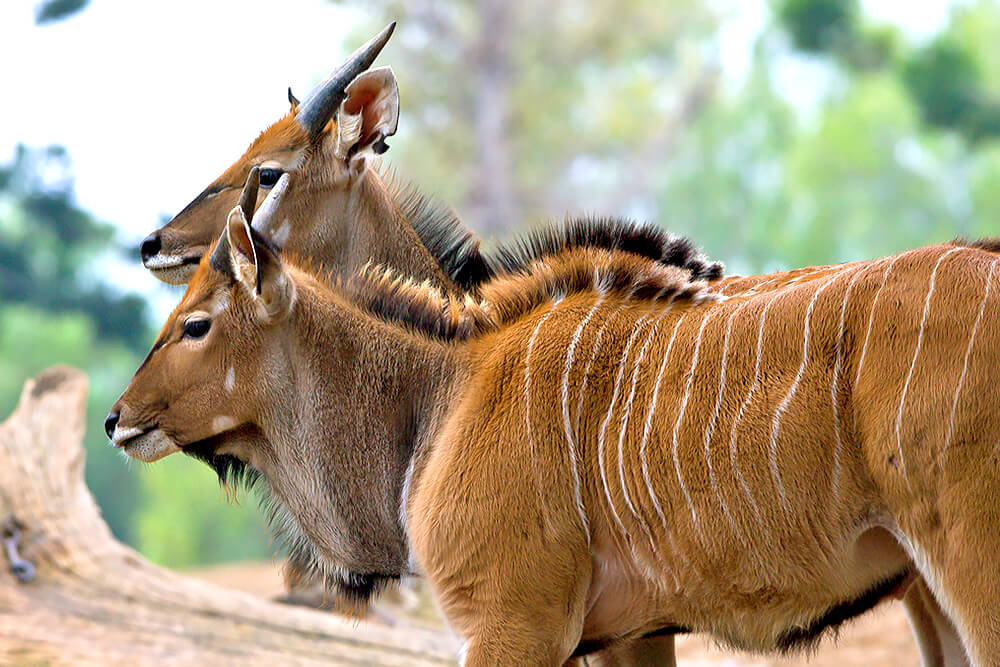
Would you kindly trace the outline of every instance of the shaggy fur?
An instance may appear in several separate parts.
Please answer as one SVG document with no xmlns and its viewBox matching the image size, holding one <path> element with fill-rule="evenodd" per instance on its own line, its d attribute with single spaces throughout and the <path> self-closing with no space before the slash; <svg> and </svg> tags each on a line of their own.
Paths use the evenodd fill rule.
<svg viewBox="0 0 1000 667">
<path fill-rule="evenodd" d="M 609 296 L 651 303 L 674 301 L 697 303 L 717 297 L 709 292 L 704 281 L 692 281 L 686 271 L 656 263 L 632 254 L 587 248 L 574 248 L 536 260 L 522 273 L 500 277 L 481 286 L 482 301 L 476 302 L 467 296 L 464 301 L 447 297 L 428 283 L 416 284 L 383 267 L 366 267 L 356 275 L 336 281 L 335 286 L 348 301 L 382 320 L 398 324 L 437 340 L 448 341 L 464 340 L 498 329 L 549 302 L 575 294 L 599 292 Z"/>
</svg>

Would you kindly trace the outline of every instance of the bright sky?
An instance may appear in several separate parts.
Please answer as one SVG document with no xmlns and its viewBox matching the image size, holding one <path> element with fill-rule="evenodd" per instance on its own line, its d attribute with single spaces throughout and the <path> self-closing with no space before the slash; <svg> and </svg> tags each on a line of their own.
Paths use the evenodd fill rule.
<svg viewBox="0 0 1000 667">
<path fill-rule="evenodd" d="M 66 145 L 74 165 L 80 204 L 120 226 L 123 241 L 137 241 L 156 228 L 161 214 L 177 212 L 242 153 L 254 136 L 287 111 L 286 88 L 289 84 L 300 98 L 346 56 L 341 46 L 345 32 L 356 23 L 357 16 L 326 0 L 297 0 L 293 2 L 179 0 L 152 2 L 129 0 L 94 0 L 88 8 L 68 20 L 39 27 L 33 26 L 33 1 L 0 2 L 0 42 L 6 55 L 0 78 L 4 101 L 0 129 L 0 161 L 8 160 L 18 142 L 39 146 L 54 143 Z"/>
<path fill-rule="evenodd" d="M 150 2 L 131 0 L 93 0 L 89 8 L 65 21 L 36 28 L 33 23 L 33 0 L 0 1 L 0 39 L 6 58 L 0 74 L 3 102 L 0 126 L 0 162 L 8 160 L 17 142 L 38 146 L 56 143 L 66 146 L 73 161 L 80 204 L 119 226 L 121 240 L 133 245 L 158 226 L 160 216 L 177 212 L 244 151 L 256 134 L 288 109 L 284 90 L 290 84 L 300 98 L 345 57 L 344 34 L 367 16 L 325 0 L 182 0 Z M 938 30 L 954 0 L 862 0 L 869 16 L 903 25 L 910 37 L 918 40 Z M 764 0 L 721 0 L 722 5 L 741 8 L 727 24 L 723 67 L 738 76 L 745 69 L 753 37 L 763 25 Z M 114 271 L 131 286 L 147 293 L 146 278 L 137 262 Z M 407 63 L 391 62 L 398 69 Z"/>
</svg>

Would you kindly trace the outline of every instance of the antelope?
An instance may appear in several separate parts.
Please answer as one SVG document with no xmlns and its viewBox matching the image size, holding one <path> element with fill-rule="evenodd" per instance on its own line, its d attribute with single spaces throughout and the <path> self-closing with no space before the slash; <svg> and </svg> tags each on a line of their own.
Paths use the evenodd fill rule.
<svg viewBox="0 0 1000 667">
<path fill-rule="evenodd" d="M 438 249 L 444 256 L 455 258 L 466 252 L 476 254 L 467 233 L 449 209 L 424 198 L 413 189 L 384 182 L 370 165 L 372 158 L 387 151 L 386 139 L 396 133 L 399 109 L 398 86 L 389 66 L 368 70 L 394 31 L 394 22 L 353 53 L 347 60 L 301 102 L 288 89 L 289 111 L 254 140 L 244 154 L 163 227 L 149 235 L 140 245 L 141 262 L 160 280 L 177 285 L 188 282 L 200 260 L 222 230 L 227 212 L 236 204 L 248 176 L 259 180 L 261 190 L 271 189 L 283 173 L 295 173 L 297 193 L 290 193 L 289 204 L 297 214 L 293 219 L 276 219 L 270 237 L 287 249 L 310 255 L 327 266 L 353 270 L 370 260 L 394 266 L 412 276 L 447 289 L 453 284 L 418 237 L 415 227 L 443 243 L 450 240 L 454 246 Z M 466 269 L 475 272 L 474 262 L 467 262 Z M 316 173 L 323 179 L 309 178 Z"/>
<path fill-rule="evenodd" d="M 247 151 L 172 220 L 143 241 L 140 250 L 143 263 L 158 279 L 175 284 L 187 283 L 210 243 L 220 235 L 221 213 L 235 204 L 240 183 L 254 182 L 253 193 L 244 192 L 241 203 L 249 218 L 257 204 L 257 188 L 270 191 L 284 172 L 300 176 L 291 192 L 282 193 L 283 217 L 267 216 L 275 228 L 265 230 L 288 249 L 310 258 L 323 267 L 350 273 L 369 260 L 387 265 L 453 294 L 464 294 L 499 273 L 521 270 L 518 250 L 501 246 L 491 255 L 481 254 L 479 242 L 447 206 L 436 203 L 393 178 L 383 178 L 369 160 L 389 148 L 384 141 L 395 132 L 398 124 L 398 88 L 390 67 L 367 71 L 392 34 L 394 23 L 358 50 L 302 103 L 288 90 L 289 112 L 252 142 Z M 558 251 L 572 245 L 618 248 L 650 254 L 668 264 L 680 261 L 698 277 L 721 277 L 722 266 L 692 253 L 685 240 L 662 233 L 655 228 L 617 219 L 577 219 L 567 222 L 569 232 L 556 237 L 543 233 L 533 236 L 534 254 Z M 248 427 L 229 432 L 223 437 L 252 440 L 261 436 L 258 430 Z M 302 580 L 293 566 L 286 571 L 289 582 Z M 646 642 L 647 646 L 668 643 L 662 639 Z"/>
<path fill-rule="evenodd" d="M 955 243 L 801 273 L 778 289 L 715 290 L 689 273 L 633 254 L 579 247 L 536 260 L 525 273 L 497 278 L 481 288 L 482 301 L 459 302 L 375 268 L 334 282 L 282 255 L 257 232 L 237 205 L 211 257 L 206 256 L 147 358 L 109 416 L 109 436 L 129 455 L 149 462 L 180 450 L 208 460 L 224 479 L 251 475 L 269 488 L 301 559 L 316 564 L 341 591 L 367 598 L 387 579 L 419 570 L 428 578 L 447 620 L 466 643 L 465 664 L 558 664 L 605 641 L 659 632 L 700 631 L 748 651 L 785 651 L 807 646 L 831 626 L 866 610 L 919 574 L 952 623 L 972 665 L 999 664 L 993 565 L 974 556 L 990 543 L 990 504 L 969 508 L 964 489 L 989 493 L 996 427 L 976 435 L 989 404 L 990 337 L 998 310 L 992 288 L 1000 242 Z M 213 444 L 217 435 L 248 424 L 264 433 L 260 443 Z"/>
</svg>

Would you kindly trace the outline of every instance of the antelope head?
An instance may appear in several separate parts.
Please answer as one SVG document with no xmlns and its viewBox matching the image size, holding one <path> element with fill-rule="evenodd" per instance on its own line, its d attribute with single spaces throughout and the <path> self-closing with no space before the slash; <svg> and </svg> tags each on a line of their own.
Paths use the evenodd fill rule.
<svg viewBox="0 0 1000 667">
<path fill-rule="evenodd" d="M 104 427 L 113 444 L 129 456 L 149 463 L 179 451 L 210 463 L 225 484 L 248 474 L 262 484 L 273 502 L 275 525 L 291 548 L 292 562 L 299 571 L 316 571 L 341 592 L 362 599 L 376 592 L 379 584 L 407 572 L 407 549 L 398 504 L 412 450 L 413 386 L 423 386 L 428 380 L 413 375 L 421 357 L 391 360 L 406 372 L 387 373 L 379 370 L 400 349 L 390 344 L 384 331 L 368 330 L 356 311 L 316 275 L 284 262 L 277 249 L 249 224 L 256 179 L 250 178 L 214 249 L 203 257 L 180 303 L 170 315 L 147 356 L 109 414 Z M 257 218 L 281 209 L 279 199 L 291 189 L 288 174 L 282 176 L 257 212 Z"/>
<path fill-rule="evenodd" d="M 313 197 L 322 184 L 327 195 L 340 194 L 340 200 L 324 202 L 333 209 L 326 212 L 340 227 L 319 229 L 318 207 L 304 200 L 291 208 L 301 215 L 297 218 L 282 218 L 273 232 L 273 239 L 285 248 L 322 254 L 325 248 L 314 245 L 318 236 L 325 247 L 343 245 L 354 220 L 352 195 L 366 174 L 367 157 L 387 151 L 385 139 L 395 133 L 398 120 L 398 90 L 394 75 L 389 67 L 367 70 L 391 36 L 395 22 L 355 52 L 301 103 L 289 92 L 290 111 L 264 131 L 239 158 L 167 224 L 147 237 L 139 247 L 143 265 L 162 281 L 182 285 L 192 278 L 200 260 L 220 234 L 228 212 L 234 207 L 251 170 L 258 169 L 260 189 L 271 189 L 283 173 L 295 173 L 306 177 L 297 180 L 298 194 L 290 193 L 286 199 Z"/>
</svg>

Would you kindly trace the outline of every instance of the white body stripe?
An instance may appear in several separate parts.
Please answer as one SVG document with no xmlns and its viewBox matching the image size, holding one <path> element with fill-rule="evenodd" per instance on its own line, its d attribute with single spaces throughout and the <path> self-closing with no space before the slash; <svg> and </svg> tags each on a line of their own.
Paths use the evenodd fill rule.
<svg viewBox="0 0 1000 667">
<path fill-rule="evenodd" d="M 683 420 L 690 395 L 704 330 L 709 318 L 707 313 L 702 318 L 692 355 L 692 361 L 678 415 L 674 426 L 672 438 L 672 453 L 676 474 L 682 491 L 685 497 L 691 513 L 693 523 L 700 536 L 701 532 L 695 507 L 683 478 L 677 454 L 679 445 L 679 430 Z"/>
<path fill-rule="evenodd" d="M 648 409 L 640 445 L 640 454 L 641 466 L 646 487 L 664 528 L 666 530 L 666 519 L 650 480 L 646 452 L 647 445 L 652 423 L 652 417 L 658 398 L 658 394 L 663 374 L 665 369 L 680 326 L 690 311 L 681 315 L 678 319 L 673 330 L 670 340 L 661 362 L 650 403 Z"/>
<path fill-rule="evenodd" d="M 869 314 L 868 322 L 864 341 L 856 372 L 856 374 L 853 386 L 856 388 L 859 382 L 870 340 L 874 317 L 874 313 L 880 296 L 887 283 L 889 275 L 897 261 L 907 253 L 903 253 L 892 258 L 883 275 L 882 281 L 873 298 Z M 856 414 L 855 416 L 855 425 L 856 423 Z"/>
<path fill-rule="evenodd" d="M 834 435 L 835 440 L 831 484 L 835 504 L 840 499 L 841 457 L 843 444 L 840 423 L 838 394 L 839 386 L 839 379 L 843 358 L 843 344 L 846 310 L 850 295 L 858 278 L 865 272 L 864 267 L 856 271 L 845 292 L 840 311 L 837 337 L 835 347 L 835 361 L 830 392 L 833 415 Z"/>
<path fill-rule="evenodd" d="M 593 306 L 578 326 L 574 333 L 568 348 L 561 388 L 562 411 L 563 421 L 570 457 L 573 474 L 575 499 L 582 524 L 590 542 L 589 524 L 587 520 L 582 499 L 575 436 L 570 424 L 568 397 L 568 383 L 577 344 L 583 331 L 605 299 L 606 294 L 600 293 Z"/>
<path fill-rule="evenodd" d="M 991 289 L 992 280 L 997 264 L 1000 259 L 993 261 L 990 268 L 983 297 L 972 330 L 965 354 L 962 372 L 954 394 L 947 433 L 942 452 L 942 458 L 946 457 L 953 434 L 955 416 L 960 395 L 967 373 L 970 355 L 974 345 L 979 327 Z"/>
<path fill-rule="evenodd" d="M 605 332 L 609 325 L 626 306 L 628 303 L 627 298 L 613 311 L 608 315 L 607 319 L 603 322 L 596 335 L 591 355 L 584 369 L 577 401 L 577 411 L 574 426 L 574 432 L 578 434 L 585 396 L 590 373 L 597 356 Z"/>
<path fill-rule="evenodd" d="M 779 493 L 780 500 L 786 513 L 790 513 L 791 511 L 777 461 L 777 450 L 781 421 L 785 411 L 791 402 L 800 384 L 809 360 L 810 322 L 815 304 L 821 294 L 843 274 L 838 273 L 816 290 L 807 307 L 803 327 L 803 340 L 802 359 L 796 376 L 791 387 L 776 409 L 772 425 L 768 456 L 772 475 Z"/>
<path fill-rule="evenodd" d="M 617 402 L 625 367 L 629 352 L 651 311 L 646 311 L 634 325 L 630 336 L 626 341 L 619 364 L 606 414 L 600 428 L 598 439 L 598 460 L 600 476 L 604 493 L 615 520 L 622 532 L 626 535 L 628 534 L 618 513 L 611 495 L 608 483 L 604 456 L 606 432 Z"/>
<path fill-rule="evenodd" d="M 730 456 L 734 474 L 751 504 L 759 521 L 761 517 L 759 507 L 743 477 L 737 461 L 737 433 L 738 427 L 747 407 L 751 401 L 759 384 L 760 368 L 763 351 L 762 347 L 764 330 L 767 313 L 771 307 L 787 290 L 775 291 L 775 293 L 762 310 L 758 330 L 754 375 L 746 397 L 741 404 L 733 423 L 730 436 Z"/>
<path fill-rule="evenodd" d="M 661 321 L 672 308 L 674 298 L 671 298 L 657 317 L 637 355 L 634 365 L 630 390 L 625 405 L 620 423 L 618 450 L 619 478 L 622 486 L 626 503 L 629 509 L 637 519 L 641 520 L 628 494 L 627 488 L 624 477 L 623 452 L 623 444 L 633 404 L 642 363 L 645 357 L 646 352 L 659 327 Z"/>
<path fill-rule="evenodd" d="M 532 470 L 541 503 L 545 505 L 544 496 L 538 471 L 538 463 L 532 429 L 531 414 L 531 399 L 530 395 L 531 381 L 531 358 L 535 341 L 541 328 L 556 310 L 561 301 L 555 300 L 545 315 L 540 318 L 528 342 L 525 360 L 524 382 L 525 416 L 526 433 L 530 454 L 532 458 Z M 547 522 L 549 516 L 545 514 Z"/>
<path fill-rule="evenodd" d="M 735 534 L 743 541 L 743 536 L 737 525 L 719 488 L 717 482 L 710 458 L 710 444 L 719 415 L 726 382 L 726 368 L 729 344 L 731 337 L 733 323 L 737 315 L 753 301 L 748 300 L 733 311 L 727 321 L 726 331 L 724 337 L 720 374 L 719 387 L 712 415 L 707 426 L 704 438 L 704 456 L 709 471 L 710 481 L 713 490 L 719 500 L 721 507 Z"/>
<path fill-rule="evenodd" d="M 900 468 L 908 488 L 911 488 L 906 469 L 905 459 L 902 448 L 901 431 L 902 416 L 910 382 L 921 350 L 927 318 L 929 314 L 931 301 L 935 288 L 936 275 L 941 264 L 946 257 L 953 253 L 966 248 L 952 248 L 939 257 L 930 276 L 929 286 L 925 301 L 916 347 L 906 379 L 901 393 L 901 397 L 895 425 L 895 432 L 897 444 L 897 451 L 900 461 Z"/>
</svg>

